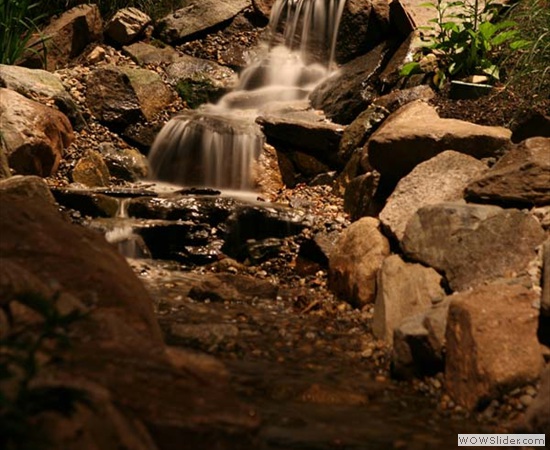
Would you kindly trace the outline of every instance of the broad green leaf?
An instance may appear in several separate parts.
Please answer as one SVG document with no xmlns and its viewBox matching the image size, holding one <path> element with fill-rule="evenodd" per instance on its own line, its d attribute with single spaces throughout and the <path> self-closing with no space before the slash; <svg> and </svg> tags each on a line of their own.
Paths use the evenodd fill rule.
<svg viewBox="0 0 550 450">
<path fill-rule="evenodd" d="M 400 75 L 405 77 L 415 73 L 419 73 L 421 72 L 420 68 L 420 64 L 417 62 L 411 62 L 406 64 L 401 68 Z"/>
<path fill-rule="evenodd" d="M 532 44 L 531 41 L 525 40 L 518 40 L 510 43 L 510 47 L 512 50 L 516 50 L 526 48 L 530 46 Z"/>
</svg>

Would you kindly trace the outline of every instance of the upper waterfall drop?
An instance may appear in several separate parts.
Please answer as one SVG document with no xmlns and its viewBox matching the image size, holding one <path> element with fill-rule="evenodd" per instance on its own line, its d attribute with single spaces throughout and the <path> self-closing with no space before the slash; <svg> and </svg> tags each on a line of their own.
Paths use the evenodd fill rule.
<svg viewBox="0 0 550 450">
<path fill-rule="evenodd" d="M 265 139 L 255 119 L 267 105 L 282 101 L 305 100 L 313 88 L 334 69 L 334 57 L 339 26 L 346 0 L 275 0 L 268 25 L 270 33 L 265 53 L 242 72 L 236 89 L 222 97 L 217 104 L 205 104 L 193 112 L 186 112 L 170 120 L 158 134 L 151 148 L 149 159 L 153 179 L 187 186 L 196 186 L 249 191 L 254 189 L 254 165 L 264 146 Z"/>
</svg>

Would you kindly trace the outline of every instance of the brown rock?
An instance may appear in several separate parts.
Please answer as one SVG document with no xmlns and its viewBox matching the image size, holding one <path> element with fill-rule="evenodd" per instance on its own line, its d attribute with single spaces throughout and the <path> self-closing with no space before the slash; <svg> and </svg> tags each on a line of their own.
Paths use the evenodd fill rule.
<svg viewBox="0 0 550 450">
<path fill-rule="evenodd" d="M 513 277 L 527 270 L 528 265 L 536 256 L 536 247 L 544 241 L 545 234 L 537 220 L 529 214 L 515 209 L 503 209 L 493 206 L 470 205 L 449 202 L 420 208 L 408 223 L 402 243 L 403 250 L 409 258 L 424 263 L 445 274 L 451 288 L 456 291 L 461 291 L 484 282 L 505 277 Z"/>
<path fill-rule="evenodd" d="M 252 0 L 252 4 L 254 8 L 254 10 L 263 16 L 264 18 L 269 19 L 271 12 L 271 10 L 276 0 Z"/>
<path fill-rule="evenodd" d="M 173 48 L 169 46 L 161 47 L 156 46 L 142 42 L 137 42 L 127 46 L 124 46 L 122 50 L 126 54 L 142 67 L 150 64 L 159 65 L 174 63 L 179 57 L 178 52 Z"/>
<path fill-rule="evenodd" d="M 42 42 L 41 38 L 31 42 L 29 46 L 33 51 L 26 54 L 21 65 L 36 68 L 42 68 L 52 71 L 65 67 L 70 60 L 80 54 L 89 43 L 102 40 L 103 23 L 98 6 L 94 4 L 76 6 L 52 21 L 40 34 L 46 38 Z M 42 61 L 45 55 L 47 61 Z"/>
<path fill-rule="evenodd" d="M 388 38 L 390 33 L 389 12 L 389 5 L 387 0 L 346 0 L 340 24 L 336 46 L 336 60 L 340 63 L 344 63 L 366 53 Z"/>
<path fill-rule="evenodd" d="M 87 408 L 68 422 L 56 416 L 45 425 L 60 442 L 59 448 L 75 449 L 99 440 L 102 445 L 85 448 L 108 450 L 124 447 L 144 450 L 181 448 L 182 441 L 192 448 L 255 448 L 252 435 L 259 422 L 228 390 L 221 377 L 210 377 L 210 372 L 196 357 L 179 353 L 176 357 L 166 352 L 153 311 L 151 299 L 124 259 L 97 233 L 72 225 L 64 220 L 54 207 L 31 198 L 0 193 L 2 203 L 10 204 L 10 208 L 0 208 L 2 267 L 18 271 L 10 279 L 3 270 L 0 280 L 1 298 L 13 300 L 10 280 L 29 280 L 28 286 L 40 287 L 76 298 L 90 313 L 71 326 L 71 348 L 60 361 L 50 364 L 43 380 L 63 386 L 72 386 L 92 395 L 92 402 L 98 409 Z M 93 389 L 83 384 L 92 381 L 98 388 Z M 94 395 L 103 392 L 99 402 Z"/>
<path fill-rule="evenodd" d="M 464 190 L 468 183 L 487 170 L 487 166 L 475 158 L 453 151 L 446 151 L 418 165 L 408 175 L 401 179 L 393 192 L 388 199 L 384 208 L 380 214 L 380 220 L 399 241 L 403 238 L 408 221 L 420 207 L 447 201 L 462 200 Z"/>
<path fill-rule="evenodd" d="M 175 95 L 162 81 L 157 73 L 149 70 L 126 67 L 105 66 L 94 70 L 88 77 L 86 102 L 88 106 L 99 120 L 110 126 L 125 126 L 137 121 L 143 117 L 151 121 L 156 114 L 163 110 L 175 99 Z"/>
<path fill-rule="evenodd" d="M 10 167 L 17 173 L 44 176 L 50 176 L 56 172 L 65 148 L 69 146 L 74 139 L 72 126 L 66 116 L 58 111 L 26 98 L 12 90 L 0 88 L 0 120 L 2 124 L 2 139 Z"/>
<path fill-rule="evenodd" d="M 74 182 L 80 183 L 88 187 L 101 187 L 108 186 L 110 178 L 110 174 L 106 164 L 100 154 L 94 151 L 89 151 L 86 155 L 78 161 L 73 170 L 71 175 Z"/>
<path fill-rule="evenodd" d="M 535 381 L 539 376 L 543 367 L 542 349 L 536 337 L 537 319 L 537 311 L 532 307 L 537 298 L 536 293 L 519 285 L 500 283 L 493 283 L 453 297 L 450 307 L 446 334 L 447 350 L 445 373 L 447 389 L 457 402 L 472 410 L 481 403 L 489 401 L 516 387 Z"/>
<path fill-rule="evenodd" d="M 255 164 L 253 169 L 255 184 L 260 193 L 270 196 L 275 196 L 278 191 L 283 188 L 284 184 L 283 180 L 284 178 L 279 157 L 279 154 L 274 147 L 266 143 Z"/>
<path fill-rule="evenodd" d="M 45 180 L 37 176 L 23 176 L 17 175 L 0 181 L 0 192 L 3 194 L 15 194 L 31 198 L 39 199 L 43 202 L 55 205 L 55 200 Z"/>
<path fill-rule="evenodd" d="M 419 100 L 428 101 L 435 97 L 435 93 L 431 87 L 427 85 L 420 85 L 406 89 L 396 89 L 389 93 L 374 100 L 373 104 L 383 107 L 392 113 L 403 106 L 414 101 Z"/>
<path fill-rule="evenodd" d="M 356 177 L 350 180 L 345 189 L 344 198 L 344 211 L 349 213 L 351 220 L 357 220 L 362 217 L 369 216 L 377 216 L 380 211 L 381 207 L 376 196 L 376 193 L 379 186 L 380 180 L 379 174 L 374 171 Z"/>
<path fill-rule="evenodd" d="M 541 314 L 546 317 L 550 318 L 550 239 L 547 239 L 544 244 L 542 249 L 543 255 L 542 280 Z"/>
<path fill-rule="evenodd" d="M 441 285 L 443 280 L 441 276 L 434 270 L 418 264 L 405 263 L 398 255 L 393 255 L 385 259 L 378 274 L 376 299 L 372 326 L 374 335 L 379 339 L 383 339 L 391 345 L 393 341 L 394 329 L 406 318 L 427 310 L 437 301 L 444 297 L 445 293 Z"/>
<path fill-rule="evenodd" d="M 269 142 L 276 147 L 283 147 L 309 153 L 317 159 L 325 163 L 333 166 L 339 163 L 337 155 L 339 143 L 344 131 L 344 127 L 326 120 L 324 116 L 314 111 L 284 111 L 286 113 L 262 115 L 255 120 L 261 126 Z"/>
<path fill-rule="evenodd" d="M 509 151 L 486 173 L 478 177 L 466 188 L 466 198 L 475 201 L 502 204 L 522 204 L 539 206 L 550 204 L 550 138 L 536 137 L 525 140 Z"/>
<path fill-rule="evenodd" d="M 277 296 L 278 290 L 277 286 L 267 281 L 258 280 L 252 277 L 244 275 L 220 273 L 222 274 L 208 274 L 203 276 L 195 286 L 193 286 L 188 295 L 192 299 L 200 301 L 208 300 L 218 302 L 241 301 L 266 300 L 275 300 Z"/>
<path fill-rule="evenodd" d="M 383 261 L 390 253 L 389 243 L 380 231 L 378 219 L 370 218 L 362 218 L 353 224 L 342 233 L 329 257 L 329 268 L 328 281 L 330 289 L 343 299 L 355 306 L 361 307 L 374 301 L 376 293 L 376 278 Z"/>
<path fill-rule="evenodd" d="M 441 119 L 435 109 L 422 101 L 418 100 L 410 103 L 393 113 L 371 137 L 366 148 L 370 164 L 384 176 L 397 180 L 409 173 L 416 165 L 446 150 L 453 150 L 473 156 L 479 159 L 486 157 L 492 157 L 498 154 L 499 149 L 510 142 L 511 132 L 505 128 L 482 126 L 454 119 Z"/>
<path fill-rule="evenodd" d="M 138 9 L 133 7 L 129 7 L 118 10 L 105 26 L 105 35 L 109 37 L 114 42 L 121 45 L 125 45 L 137 39 L 140 35 L 151 22 L 151 18 L 149 16 Z"/>
</svg>

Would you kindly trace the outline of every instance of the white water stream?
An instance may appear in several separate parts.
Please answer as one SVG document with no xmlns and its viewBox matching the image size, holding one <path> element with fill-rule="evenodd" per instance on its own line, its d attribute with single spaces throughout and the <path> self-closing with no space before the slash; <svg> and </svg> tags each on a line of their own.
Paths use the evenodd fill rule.
<svg viewBox="0 0 550 450">
<path fill-rule="evenodd" d="M 225 96 L 215 105 L 210 104 L 201 106 L 195 113 L 178 116 L 172 119 L 165 125 L 156 138 L 149 155 L 152 178 L 185 186 L 209 187 L 247 191 L 254 188 L 254 164 L 261 152 L 264 144 L 264 137 L 254 120 L 265 107 L 276 102 L 306 99 L 313 88 L 330 73 L 334 66 L 334 57 L 339 24 L 346 0 L 275 0 L 270 19 L 270 39 L 265 54 L 242 72 L 237 89 Z"/>
</svg>

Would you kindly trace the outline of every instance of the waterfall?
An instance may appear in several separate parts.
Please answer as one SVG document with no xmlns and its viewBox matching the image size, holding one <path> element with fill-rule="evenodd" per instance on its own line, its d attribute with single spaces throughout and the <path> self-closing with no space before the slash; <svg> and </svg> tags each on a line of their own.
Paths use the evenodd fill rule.
<svg viewBox="0 0 550 450">
<path fill-rule="evenodd" d="M 338 28 L 346 0 L 275 0 L 269 22 L 270 36 L 265 55 L 241 72 L 237 88 L 220 99 L 216 105 L 203 105 L 191 114 L 187 112 L 170 120 L 158 134 L 151 148 L 149 159 L 152 175 L 156 179 L 186 186 L 197 186 L 248 191 L 254 189 L 254 164 L 263 149 L 264 137 L 254 120 L 267 105 L 276 102 L 306 99 L 313 88 L 333 70 Z"/>
</svg>

